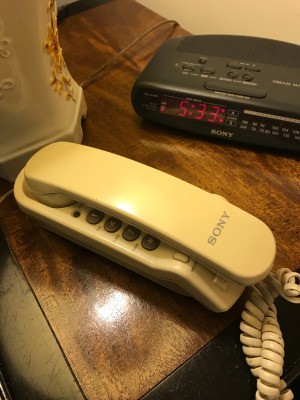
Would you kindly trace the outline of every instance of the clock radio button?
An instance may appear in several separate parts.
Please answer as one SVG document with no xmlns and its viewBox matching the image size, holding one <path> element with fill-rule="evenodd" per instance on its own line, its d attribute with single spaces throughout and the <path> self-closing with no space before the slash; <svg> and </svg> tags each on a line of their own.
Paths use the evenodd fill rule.
<svg viewBox="0 0 300 400">
<path fill-rule="evenodd" d="M 252 87 L 248 87 L 245 85 L 239 84 L 232 82 L 224 83 L 226 82 L 216 81 L 206 81 L 204 84 L 205 89 L 216 91 L 220 91 L 234 94 L 252 97 L 257 98 L 264 98 L 267 96 L 267 92 L 265 90 L 259 89 Z"/>
<path fill-rule="evenodd" d="M 215 68 L 211 67 L 202 67 L 200 70 L 200 71 L 202 74 L 211 75 L 215 73 Z"/>
<path fill-rule="evenodd" d="M 195 70 L 196 69 L 188 65 L 183 65 L 182 67 L 182 71 L 187 72 L 194 72 Z"/>
<path fill-rule="evenodd" d="M 238 75 L 235 71 L 229 71 L 227 74 L 227 76 L 231 79 L 235 79 L 239 76 Z"/>
<path fill-rule="evenodd" d="M 207 58 L 205 57 L 200 57 L 199 60 L 200 65 L 201 64 L 205 64 L 207 62 Z"/>
<path fill-rule="evenodd" d="M 238 64 L 231 63 L 227 63 L 227 67 L 233 69 L 242 69 L 242 66 Z"/>
<path fill-rule="evenodd" d="M 247 81 L 252 81 L 254 78 L 254 76 L 250 74 L 244 74 L 243 77 L 244 80 Z"/>
<path fill-rule="evenodd" d="M 251 66 L 249 66 L 245 68 L 245 70 L 253 72 L 260 72 L 261 70 L 260 68 Z"/>
</svg>

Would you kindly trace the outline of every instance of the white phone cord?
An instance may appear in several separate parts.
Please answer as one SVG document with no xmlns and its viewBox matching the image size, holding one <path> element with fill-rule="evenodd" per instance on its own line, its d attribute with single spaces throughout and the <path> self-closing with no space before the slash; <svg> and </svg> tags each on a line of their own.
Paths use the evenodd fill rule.
<svg viewBox="0 0 300 400">
<path fill-rule="evenodd" d="M 284 356 L 284 342 L 277 318 L 277 310 L 274 304 L 274 300 L 280 295 L 290 302 L 300 304 L 300 273 L 293 272 L 286 268 L 282 268 L 273 273 L 273 272 L 261 282 L 252 287 L 249 297 L 245 305 L 245 309 L 242 314 L 242 321 L 240 325 L 241 333 L 240 337 L 247 363 L 251 369 L 252 374 L 257 378 L 257 383 L 256 400 L 290 400 L 294 398 L 292 391 L 286 387 L 286 383 L 281 377 L 283 372 Z"/>
</svg>

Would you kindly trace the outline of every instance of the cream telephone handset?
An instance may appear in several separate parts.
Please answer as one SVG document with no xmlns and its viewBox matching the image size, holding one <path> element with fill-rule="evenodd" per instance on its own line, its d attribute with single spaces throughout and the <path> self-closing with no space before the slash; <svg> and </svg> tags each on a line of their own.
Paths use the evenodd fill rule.
<svg viewBox="0 0 300 400">
<path fill-rule="evenodd" d="M 220 196 L 209 193 L 174 177 L 150 167 L 114 154 L 86 146 L 64 142 L 57 142 L 44 147 L 31 158 L 16 179 L 14 190 L 16 201 L 24 212 L 36 218 L 47 228 L 181 294 L 192 296 L 208 308 L 217 311 L 224 311 L 230 308 L 240 296 L 245 286 L 254 284 L 265 278 L 272 268 L 276 249 L 274 238 L 269 228 L 260 220 L 233 205 Z"/>
</svg>

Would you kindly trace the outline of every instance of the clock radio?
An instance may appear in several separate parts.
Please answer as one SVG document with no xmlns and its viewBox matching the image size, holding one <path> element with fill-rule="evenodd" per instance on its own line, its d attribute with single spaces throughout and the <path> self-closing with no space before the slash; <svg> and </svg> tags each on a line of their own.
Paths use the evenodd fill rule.
<svg viewBox="0 0 300 400">
<path fill-rule="evenodd" d="M 230 142 L 237 142 L 299 152 L 300 148 L 300 46 L 294 44 L 268 39 L 244 36 L 217 35 L 178 37 L 168 40 L 158 51 L 136 81 L 132 89 L 132 104 L 134 109 L 140 116 L 175 128 L 205 136 L 224 139 Z"/>
</svg>

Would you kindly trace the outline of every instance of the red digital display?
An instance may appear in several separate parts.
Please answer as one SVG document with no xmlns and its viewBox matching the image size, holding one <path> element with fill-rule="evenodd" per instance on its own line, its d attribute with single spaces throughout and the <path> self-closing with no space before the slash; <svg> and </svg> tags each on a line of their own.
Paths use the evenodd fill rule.
<svg viewBox="0 0 300 400">
<path fill-rule="evenodd" d="M 223 125 L 225 121 L 226 113 L 226 109 L 224 106 L 220 105 L 203 102 L 196 100 L 189 100 L 175 97 L 163 96 L 160 107 L 160 112 L 166 114 L 179 117 L 184 118 L 206 122 L 214 124 Z"/>
</svg>

